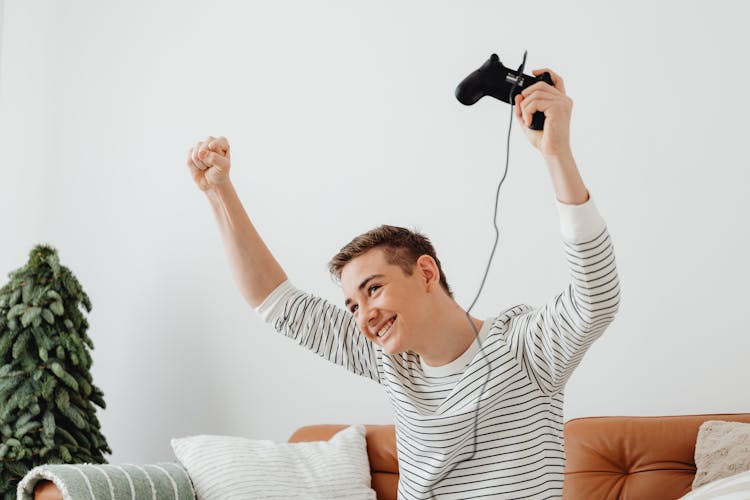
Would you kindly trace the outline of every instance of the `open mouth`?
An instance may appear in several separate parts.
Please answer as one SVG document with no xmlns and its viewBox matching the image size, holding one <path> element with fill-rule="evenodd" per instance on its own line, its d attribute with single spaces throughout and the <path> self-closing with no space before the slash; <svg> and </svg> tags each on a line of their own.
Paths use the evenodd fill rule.
<svg viewBox="0 0 750 500">
<path fill-rule="evenodd" d="M 376 336 L 382 340 L 386 337 L 392 328 L 394 323 L 395 323 L 397 315 L 394 315 L 376 334 Z"/>
</svg>

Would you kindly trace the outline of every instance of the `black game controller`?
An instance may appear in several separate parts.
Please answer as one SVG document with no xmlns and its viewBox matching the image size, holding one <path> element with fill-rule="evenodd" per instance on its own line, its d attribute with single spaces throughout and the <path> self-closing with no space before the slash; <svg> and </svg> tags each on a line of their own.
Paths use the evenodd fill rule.
<svg viewBox="0 0 750 500">
<path fill-rule="evenodd" d="M 487 94 L 509 104 L 514 104 L 514 97 L 524 89 L 540 81 L 553 85 L 551 75 L 547 72 L 542 73 L 539 77 L 535 77 L 523 74 L 523 69 L 525 65 L 526 52 L 522 63 L 517 72 L 505 67 L 494 52 L 487 61 L 463 80 L 456 89 L 456 97 L 462 104 L 472 105 Z M 542 130 L 544 125 L 545 117 L 543 112 L 537 111 L 533 115 L 531 124 L 529 128 L 533 130 Z"/>
</svg>

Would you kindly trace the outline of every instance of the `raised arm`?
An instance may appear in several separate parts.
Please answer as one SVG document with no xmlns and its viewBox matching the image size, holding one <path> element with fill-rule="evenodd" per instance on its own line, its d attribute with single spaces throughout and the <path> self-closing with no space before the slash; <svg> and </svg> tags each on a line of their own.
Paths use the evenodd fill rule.
<svg viewBox="0 0 750 500">
<path fill-rule="evenodd" d="M 515 97 L 515 111 L 517 119 L 532 145 L 540 151 L 545 160 L 557 199 L 561 203 L 572 205 L 580 205 L 587 201 L 589 196 L 573 157 L 570 145 L 569 131 L 573 100 L 565 93 L 564 80 L 549 68 L 533 70 L 535 76 L 547 71 L 552 77 L 554 87 L 544 82 L 538 82 L 525 89 Z M 533 114 L 538 111 L 545 112 L 545 127 L 542 131 L 533 130 L 528 127 L 531 122 Z"/>
<path fill-rule="evenodd" d="M 554 86 L 539 82 L 525 89 L 515 99 L 516 116 L 529 140 L 543 154 L 557 199 L 564 245 L 571 279 L 565 290 L 531 313 L 518 318 L 512 342 L 518 342 L 518 352 L 532 377 L 545 392 L 554 393 L 561 390 L 586 351 L 612 321 L 619 308 L 620 289 L 613 245 L 605 223 L 593 202 L 577 168 L 570 146 L 569 134 L 572 100 L 566 94 L 563 78 L 547 68 L 532 71 L 535 76 L 547 71 L 551 75 Z M 528 129 L 533 115 L 537 110 L 545 113 L 545 125 L 542 131 Z"/>
<path fill-rule="evenodd" d="M 229 144 L 225 137 L 209 137 L 204 141 L 198 142 L 190 151 L 187 158 L 187 165 L 196 184 L 207 196 L 219 228 L 229 260 L 233 276 L 247 302 L 254 308 L 258 307 L 278 285 L 287 280 L 286 274 L 263 241 L 250 220 L 231 182 L 229 175 L 231 165 Z"/>
<path fill-rule="evenodd" d="M 284 271 L 267 247 L 251 222 L 229 178 L 231 166 L 229 144 L 225 138 L 208 137 L 191 148 L 186 161 L 194 181 L 207 196 L 218 224 L 231 265 L 234 278 L 247 302 L 268 322 L 273 324 L 276 330 L 314 352 L 356 374 L 380 381 L 378 358 L 380 354 L 358 329 L 350 314 L 343 309 L 293 287 Z"/>
</svg>

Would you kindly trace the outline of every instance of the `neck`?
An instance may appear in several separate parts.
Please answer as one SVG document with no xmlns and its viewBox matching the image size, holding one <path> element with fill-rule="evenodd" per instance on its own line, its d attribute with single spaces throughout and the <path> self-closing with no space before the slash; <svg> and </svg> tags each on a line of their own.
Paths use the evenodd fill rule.
<svg viewBox="0 0 750 500">
<path fill-rule="evenodd" d="M 425 335 L 414 349 L 427 365 L 435 367 L 444 365 L 453 361 L 463 354 L 476 339 L 475 333 L 467 317 L 466 311 L 459 306 L 452 298 L 445 294 L 444 299 L 438 300 L 431 314 L 425 315 L 428 319 L 421 330 Z M 477 318 L 471 317 L 472 322 L 478 334 L 484 323 Z"/>
</svg>

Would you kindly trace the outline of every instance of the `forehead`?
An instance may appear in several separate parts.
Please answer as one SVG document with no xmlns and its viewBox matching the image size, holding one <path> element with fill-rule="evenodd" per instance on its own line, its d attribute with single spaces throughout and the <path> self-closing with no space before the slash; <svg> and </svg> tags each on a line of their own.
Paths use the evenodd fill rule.
<svg viewBox="0 0 750 500">
<path fill-rule="evenodd" d="M 381 248 L 373 248 L 349 261 L 343 268 L 341 274 L 341 284 L 345 292 L 353 292 L 352 288 L 356 288 L 362 280 L 371 275 L 380 274 L 388 274 L 391 267 L 397 267 L 387 263 L 384 252 Z"/>
<path fill-rule="evenodd" d="M 357 292 L 363 290 L 371 282 L 377 279 L 389 278 L 393 278 L 403 274 L 398 266 L 390 264 L 386 260 L 384 251 L 377 247 L 353 259 L 343 267 L 341 275 L 341 284 L 345 299 L 345 305 L 348 306 Z"/>
</svg>

